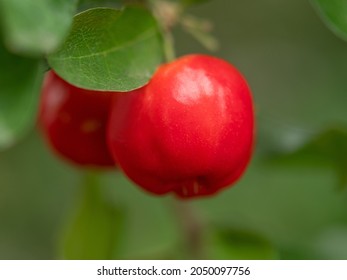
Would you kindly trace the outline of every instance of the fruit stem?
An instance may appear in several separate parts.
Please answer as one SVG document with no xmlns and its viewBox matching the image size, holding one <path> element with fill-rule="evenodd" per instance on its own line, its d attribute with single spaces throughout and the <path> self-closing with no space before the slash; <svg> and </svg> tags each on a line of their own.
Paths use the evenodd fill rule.
<svg viewBox="0 0 347 280">
<path fill-rule="evenodd" d="M 163 34 L 164 48 L 166 61 L 169 62 L 174 60 L 176 56 L 174 46 L 173 48 L 174 43 L 174 39 L 171 33 L 172 32 L 163 32 Z"/>
<path fill-rule="evenodd" d="M 150 3 L 152 8 L 153 14 L 156 18 L 160 27 L 163 40 L 165 59 L 167 63 L 175 59 L 176 57 L 174 45 L 174 39 L 171 32 L 173 27 L 176 23 L 182 11 L 182 7 L 178 4 L 170 1 L 162 0 L 151 0 Z"/>
<path fill-rule="evenodd" d="M 205 259 L 204 240 L 204 232 L 205 226 L 200 216 L 196 212 L 190 202 L 177 200 L 176 198 L 173 202 L 173 207 L 180 227 L 183 233 L 183 244 L 186 249 L 186 252 L 189 259 Z"/>
</svg>

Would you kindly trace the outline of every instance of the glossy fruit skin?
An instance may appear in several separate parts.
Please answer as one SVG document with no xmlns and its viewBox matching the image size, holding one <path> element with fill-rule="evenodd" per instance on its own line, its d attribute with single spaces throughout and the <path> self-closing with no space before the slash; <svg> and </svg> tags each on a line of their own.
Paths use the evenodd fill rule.
<svg viewBox="0 0 347 280">
<path fill-rule="evenodd" d="M 111 103 L 114 93 L 108 92 L 99 92 L 78 88 L 68 83 L 58 76 L 54 71 L 50 70 L 45 76 L 40 103 L 39 122 L 43 134 L 50 145 L 57 154 L 67 160 L 79 166 L 88 167 L 114 167 L 115 163 L 108 149 L 106 141 L 106 129 Z"/>
<path fill-rule="evenodd" d="M 232 184 L 241 176 L 250 160 L 253 149 L 254 135 L 254 125 L 253 104 L 250 90 L 245 80 L 235 67 L 223 60 L 205 55 L 188 55 L 160 67 L 147 86 L 121 97 L 112 107 L 108 129 L 108 143 L 111 151 L 120 166 L 130 179 L 149 192 L 159 195 L 174 191 L 180 198 L 186 198 L 211 195 Z"/>
</svg>

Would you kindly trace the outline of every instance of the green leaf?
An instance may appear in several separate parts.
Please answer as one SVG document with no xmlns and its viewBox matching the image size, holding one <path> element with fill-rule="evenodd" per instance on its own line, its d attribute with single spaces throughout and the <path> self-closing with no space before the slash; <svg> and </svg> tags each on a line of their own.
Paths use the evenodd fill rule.
<svg viewBox="0 0 347 280">
<path fill-rule="evenodd" d="M 213 250 L 213 257 L 217 259 L 263 259 L 276 259 L 278 256 L 276 251 L 269 241 L 260 235 L 250 231 L 236 229 L 226 228 L 216 228 L 216 232 L 214 244 L 210 246 Z"/>
<path fill-rule="evenodd" d="M 316 7 L 318 12 L 324 21 L 327 25 L 335 34 L 344 39 L 347 40 L 347 0 L 311 0 L 312 4 Z"/>
<path fill-rule="evenodd" d="M 118 10 L 107 8 L 97 8 L 88 10 L 77 15 L 74 19 L 72 29 L 66 41 L 58 51 L 48 57 L 49 64 L 62 78 L 79 87 L 104 91 L 129 91 L 142 86 L 147 83 L 158 66 L 163 60 L 162 39 L 156 22 L 149 12 L 140 8 L 130 7 L 123 10 Z"/>
<path fill-rule="evenodd" d="M 73 15 L 77 4 L 77 0 L 32 0 L 28 1 L 18 0 L 0 0 L 0 16 L 2 20 L 5 41 L 8 48 L 17 53 L 33 55 L 47 54 L 55 50 L 60 45 L 67 34 L 71 24 Z"/>
<path fill-rule="evenodd" d="M 0 150 L 8 147 L 12 145 L 28 131 L 33 126 L 37 109 L 38 97 L 40 86 L 43 76 L 43 71 L 38 60 L 20 57 L 10 53 L 0 44 L 0 124 Z"/>
<path fill-rule="evenodd" d="M 313 163 L 327 163 L 334 167 L 338 180 L 338 185 L 341 189 L 347 187 L 347 128 L 343 126 L 339 127 L 334 127 L 330 128 L 318 133 L 296 150 L 290 153 L 286 154 L 281 154 L 279 158 L 286 160 L 294 160 L 298 159 L 302 162 L 305 162 L 309 161 Z"/>
<path fill-rule="evenodd" d="M 120 250 L 119 246 L 124 223 L 123 212 L 118 209 L 103 197 L 98 180 L 97 174 L 87 174 L 84 181 L 81 198 L 81 202 L 79 206 L 78 211 L 67 232 L 63 241 L 63 249 L 62 256 L 66 259 L 111 259 L 116 258 Z"/>
</svg>

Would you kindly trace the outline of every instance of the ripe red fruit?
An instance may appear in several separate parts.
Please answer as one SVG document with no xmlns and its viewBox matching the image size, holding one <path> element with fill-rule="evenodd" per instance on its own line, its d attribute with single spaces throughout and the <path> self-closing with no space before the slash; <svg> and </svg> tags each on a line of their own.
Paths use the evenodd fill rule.
<svg viewBox="0 0 347 280">
<path fill-rule="evenodd" d="M 71 162 L 83 166 L 106 167 L 115 165 L 114 161 L 108 149 L 106 141 L 106 126 L 108 119 L 112 96 L 112 92 L 99 92 L 78 88 L 68 83 L 61 78 L 53 71 L 49 71 L 46 76 L 42 90 L 40 106 L 39 122 L 45 137 L 55 152 Z"/>
<path fill-rule="evenodd" d="M 204 55 L 189 55 L 164 65 L 159 68 L 147 86 L 122 96 L 112 107 L 108 129 L 108 144 L 119 165 L 132 180 L 146 190 L 156 194 L 164 194 L 172 191 L 181 197 L 189 197 L 210 195 L 235 182 L 243 173 L 250 159 L 253 149 L 254 122 L 252 98 L 250 90 L 241 74 L 230 64 L 220 59 Z"/>
</svg>

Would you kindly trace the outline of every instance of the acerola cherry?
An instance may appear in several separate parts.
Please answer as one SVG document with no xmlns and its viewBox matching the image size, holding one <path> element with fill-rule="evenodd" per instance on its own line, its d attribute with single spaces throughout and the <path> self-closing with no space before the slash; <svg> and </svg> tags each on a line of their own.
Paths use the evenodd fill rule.
<svg viewBox="0 0 347 280">
<path fill-rule="evenodd" d="M 250 90 L 241 74 L 232 65 L 220 59 L 204 55 L 189 55 L 164 65 L 159 68 L 147 86 L 122 96 L 112 107 L 108 129 L 108 144 L 119 165 L 132 180 L 146 190 L 156 194 L 163 194 L 172 191 L 183 198 L 210 195 L 235 182 L 243 173 L 250 159 L 253 149 L 254 127 L 253 104 Z"/>
<path fill-rule="evenodd" d="M 66 82 L 51 70 L 46 75 L 43 86 L 40 107 L 39 122 L 45 137 L 54 150 L 66 159 L 78 165 L 87 166 L 103 167 L 114 166 L 114 161 L 108 149 L 106 141 L 106 125 L 108 120 L 110 107 L 113 94 L 110 92 L 99 92 L 78 88 Z"/>
</svg>

